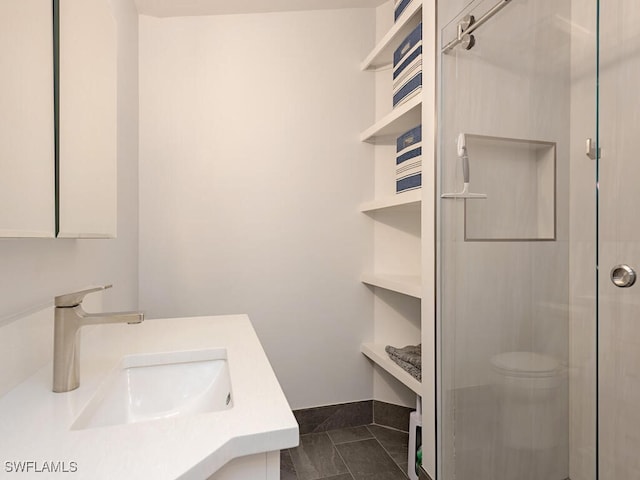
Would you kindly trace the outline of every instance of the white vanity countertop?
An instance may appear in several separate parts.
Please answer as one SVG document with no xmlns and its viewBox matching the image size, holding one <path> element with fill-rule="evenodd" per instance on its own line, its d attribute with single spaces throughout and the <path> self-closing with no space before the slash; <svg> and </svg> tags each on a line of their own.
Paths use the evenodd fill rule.
<svg viewBox="0 0 640 480">
<path fill-rule="evenodd" d="M 82 328 L 81 334 L 80 386 L 75 392 L 52 393 L 52 368 L 50 364 L 0 398 L 0 477 L 25 478 L 26 474 L 8 473 L 7 462 L 36 462 L 41 471 L 45 462 L 64 462 L 67 469 L 75 461 L 77 473 L 52 473 L 53 478 L 65 477 L 99 479 L 205 479 L 233 458 L 292 447 L 298 445 L 298 425 L 247 315 L 229 316 L 180 318 L 146 320 L 138 325 L 110 325 Z M 226 410 L 173 418 L 82 430 L 71 430 L 70 426 L 93 396 L 109 372 L 118 367 L 123 355 L 132 354 L 206 349 L 226 348 L 233 393 L 233 407 Z M 47 474 L 34 472 L 32 467 L 33 478 L 46 478 Z"/>
</svg>

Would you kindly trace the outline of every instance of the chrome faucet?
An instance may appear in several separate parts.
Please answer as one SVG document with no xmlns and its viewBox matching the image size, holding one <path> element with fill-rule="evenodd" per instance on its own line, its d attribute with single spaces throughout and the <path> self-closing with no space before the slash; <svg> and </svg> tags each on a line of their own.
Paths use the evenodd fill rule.
<svg viewBox="0 0 640 480">
<path fill-rule="evenodd" d="M 138 324 L 144 320 L 144 314 L 139 312 L 122 312 L 91 314 L 84 311 L 81 305 L 85 295 L 112 287 L 112 285 L 107 285 L 55 297 L 54 340 L 53 381 L 53 391 L 58 393 L 71 391 L 79 387 L 79 332 L 81 327 L 88 325 L 119 323 Z"/>
</svg>

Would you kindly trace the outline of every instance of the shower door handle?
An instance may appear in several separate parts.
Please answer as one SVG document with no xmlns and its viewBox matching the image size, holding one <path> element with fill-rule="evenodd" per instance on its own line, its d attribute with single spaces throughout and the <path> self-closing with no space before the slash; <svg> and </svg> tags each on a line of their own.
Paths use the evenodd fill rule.
<svg viewBox="0 0 640 480">
<path fill-rule="evenodd" d="M 611 280 L 614 284 L 616 286 L 620 288 L 626 288 L 630 287 L 635 283 L 636 279 L 636 272 L 632 268 L 625 264 L 620 264 L 622 265 L 617 265 L 611 270 L 610 275 Z"/>
<path fill-rule="evenodd" d="M 598 147 L 596 155 L 596 144 L 593 140 L 592 138 L 587 138 L 586 141 L 586 155 L 592 160 L 596 160 L 596 156 L 599 160 L 601 157 L 601 152 L 602 154 L 601 148 Z"/>
</svg>

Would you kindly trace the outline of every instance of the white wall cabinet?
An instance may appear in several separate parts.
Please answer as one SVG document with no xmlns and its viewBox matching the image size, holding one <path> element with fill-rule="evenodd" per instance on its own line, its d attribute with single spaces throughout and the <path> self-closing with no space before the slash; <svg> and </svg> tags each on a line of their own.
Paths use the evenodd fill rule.
<svg viewBox="0 0 640 480">
<path fill-rule="evenodd" d="M 116 236 L 117 204 L 117 28 L 108 0 L 58 0 L 59 10 L 59 54 L 58 83 L 59 87 L 58 216 L 58 237 L 69 238 L 108 238 Z"/>
<path fill-rule="evenodd" d="M 109 0 L 0 0 L 0 167 L 0 237 L 28 237 L 109 238 L 116 236 L 117 182 L 117 31 Z"/>
<path fill-rule="evenodd" d="M 0 0 L 0 125 L 0 237 L 51 237 L 55 236 L 54 175 L 54 108 L 53 85 L 53 13 L 51 0 Z"/>
</svg>

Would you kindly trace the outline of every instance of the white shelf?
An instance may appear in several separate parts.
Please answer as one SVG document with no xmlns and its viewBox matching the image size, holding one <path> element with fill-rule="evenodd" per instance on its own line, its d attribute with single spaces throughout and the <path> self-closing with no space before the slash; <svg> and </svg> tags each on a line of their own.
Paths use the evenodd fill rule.
<svg viewBox="0 0 640 480">
<path fill-rule="evenodd" d="M 385 209 L 393 209 L 398 212 L 419 212 L 421 209 L 421 205 L 422 189 L 416 189 L 407 192 L 401 193 L 391 197 L 375 200 L 361 204 L 360 207 L 360 211 L 364 213 L 370 213 Z"/>
<path fill-rule="evenodd" d="M 401 41 L 420 23 L 421 15 L 418 15 L 422 8 L 422 0 L 412 0 L 393 27 L 390 29 L 361 64 L 361 70 L 374 70 L 389 65 L 393 64 L 393 53 Z"/>
<path fill-rule="evenodd" d="M 359 141 L 380 144 L 395 144 L 397 137 L 422 123 L 421 118 L 422 92 L 418 91 L 413 97 L 394 109 L 373 125 L 361 133 Z"/>
<path fill-rule="evenodd" d="M 416 275 L 375 274 L 371 273 L 363 273 L 361 276 L 361 281 L 366 284 L 382 288 L 416 298 L 421 298 L 422 294 L 422 285 L 421 278 Z"/>
<path fill-rule="evenodd" d="M 418 395 L 422 395 L 421 383 L 391 360 L 385 350 L 385 346 L 383 345 L 370 343 L 365 343 L 361 345 L 361 352 L 376 364 L 382 368 Z"/>
</svg>

